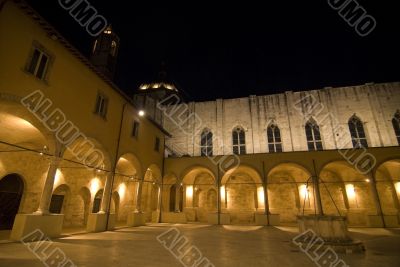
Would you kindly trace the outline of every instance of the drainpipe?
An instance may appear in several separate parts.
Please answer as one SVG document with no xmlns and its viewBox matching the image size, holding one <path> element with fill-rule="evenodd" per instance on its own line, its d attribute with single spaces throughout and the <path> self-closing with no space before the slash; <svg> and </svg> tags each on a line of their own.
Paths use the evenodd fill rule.
<svg viewBox="0 0 400 267">
<path fill-rule="evenodd" d="M 163 192 L 164 179 L 165 171 L 165 151 L 166 139 L 164 135 L 164 152 L 162 163 L 161 180 L 160 191 L 160 206 L 159 223 L 163 222 L 162 221 L 162 212 Z"/>
<path fill-rule="evenodd" d="M 324 215 L 322 203 L 320 191 L 319 184 L 319 178 L 318 178 L 315 164 L 315 160 L 313 160 L 314 175 L 312 176 L 312 180 L 314 187 L 316 201 L 317 207 L 317 212 L 319 216 L 323 216 Z"/>
<path fill-rule="evenodd" d="M 221 207 L 221 189 L 220 172 L 220 162 L 217 166 L 217 190 L 218 200 L 217 204 L 218 212 L 218 225 L 220 225 L 220 221 Z"/>
<path fill-rule="evenodd" d="M 114 188 L 115 172 L 116 168 L 118 159 L 119 157 L 119 152 L 121 136 L 123 123 L 124 114 L 127 103 L 124 103 L 122 110 L 122 113 L 120 123 L 118 138 L 116 150 L 114 165 L 111 171 L 112 176 L 111 185 L 111 190 L 106 213 L 107 214 L 106 225 L 106 232 L 108 229 L 110 213 L 110 210 L 112 198 L 113 188 Z"/>
<path fill-rule="evenodd" d="M 270 221 L 269 217 L 270 213 L 269 204 L 269 199 L 267 185 L 267 178 L 265 172 L 265 163 L 266 162 L 262 161 L 262 168 L 264 181 L 263 185 L 264 189 L 264 198 L 265 214 L 267 217 L 267 221 L 269 227 L 270 225 Z"/>
</svg>

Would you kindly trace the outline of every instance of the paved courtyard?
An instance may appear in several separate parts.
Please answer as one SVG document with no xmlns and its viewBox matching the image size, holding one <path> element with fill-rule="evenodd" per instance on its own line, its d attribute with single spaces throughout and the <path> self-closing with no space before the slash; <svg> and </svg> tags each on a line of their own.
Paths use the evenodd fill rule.
<svg viewBox="0 0 400 267">
<path fill-rule="evenodd" d="M 55 248 L 61 249 L 72 262 L 78 266 L 183 266 L 156 238 L 175 226 L 181 234 L 187 238 L 190 244 L 196 246 L 208 260 L 216 266 L 246 266 L 317 266 L 303 253 L 291 244 L 291 239 L 297 235 L 297 228 L 289 227 L 225 226 L 155 224 L 137 228 L 124 228 L 111 232 L 72 235 L 57 239 L 53 239 L 49 251 Z M 338 256 L 351 266 L 400 266 L 400 229 L 351 229 L 351 233 L 354 238 L 363 241 L 367 249 L 365 254 L 342 254 Z M 0 243 L 0 266 L 45 266 L 23 243 Z M 164 236 L 164 240 L 168 241 L 168 236 Z M 37 243 L 31 243 L 33 249 Z M 41 253 L 40 248 L 37 253 Z"/>
</svg>

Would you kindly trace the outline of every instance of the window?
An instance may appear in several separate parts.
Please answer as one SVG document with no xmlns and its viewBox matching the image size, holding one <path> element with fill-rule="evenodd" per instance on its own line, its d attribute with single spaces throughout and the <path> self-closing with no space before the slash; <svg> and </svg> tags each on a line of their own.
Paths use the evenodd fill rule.
<svg viewBox="0 0 400 267">
<path fill-rule="evenodd" d="M 137 121 L 133 121 L 132 136 L 133 137 L 137 138 L 138 136 L 140 123 Z"/>
<path fill-rule="evenodd" d="M 158 152 L 160 151 L 160 138 L 156 137 L 155 142 L 154 150 Z"/>
<path fill-rule="evenodd" d="M 392 118 L 392 122 L 395 133 L 399 146 L 400 144 L 400 111 L 397 111 L 396 115 L 395 113 L 393 120 Z"/>
<path fill-rule="evenodd" d="M 353 116 L 349 121 L 348 123 L 351 136 L 354 149 L 355 148 L 360 148 L 362 147 L 367 148 L 368 146 L 367 140 L 365 134 L 363 124 L 360 119 L 355 116 Z"/>
<path fill-rule="evenodd" d="M 97 97 L 95 111 L 96 114 L 104 118 L 106 118 L 108 105 L 108 98 L 102 94 L 100 92 Z"/>
<path fill-rule="evenodd" d="M 306 123 L 305 130 L 307 139 L 308 149 L 310 151 L 316 151 L 323 150 L 322 141 L 321 137 L 320 132 L 319 126 L 317 125 L 315 121 L 310 121 Z"/>
<path fill-rule="evenodd" d="M 96 193 L 93 204 L 92 213 L 98 213 L 100 211 L 102 199 L 103 190 L 100 190 Z"/>
<path fill-rule="evenodd" d="M 52 195 L 52 196 L 49 209 L 50 213 L 59 214 L 61 214 L 64 200 L 64 195 Z"/>
<path fill-rule="evenodd" d="M 245 133 L 243 129 L 239 127 L 235 129 L 234 129 L 232 133 L 233 152 L 233 153 L 237 155 L 246 154 L 245 135 Z"/>
<path fill-rule="evenodd" d="M 30 59 L 27 66 L 27 70 L 29 73 L 42 80 L 46 80 L 46 73 L 47 73 L 50 62 L 50 56 L 42 50 L 35 46 L 34 46 Z"/>
<path fill-rule="evenodd" d="M 111 48 L 110 52 L 111 56 L 115 57 L 116 56 L 117 48 L 117 43 L 114 41 L 112 41 L 111 44 Z"/>
<path fill-rule="evenodd" d="M 281 139 L 280 130 L 276 125 L 272 124 L 267 128 L 267 135 L 269 152 L 282 152 L 282 144 Z"/>
<path fill-rule="evenodd" d="M 201 134 L 201 142 L 200 146 L 201 150 L 201 156 L 213 156 L 213 135 L 211 131 L 207 129 L 205 129 Z"/>
</svg>

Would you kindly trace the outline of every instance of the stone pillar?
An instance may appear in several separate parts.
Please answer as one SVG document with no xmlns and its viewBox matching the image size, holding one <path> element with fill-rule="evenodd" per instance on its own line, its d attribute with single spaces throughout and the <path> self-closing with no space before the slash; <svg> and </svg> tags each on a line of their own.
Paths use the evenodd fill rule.
<svg viewBox="0 0 400 267">
<path fill-rule="evenodd" d="M 161 200 L 162 202 L 161 196 L 162 198 L 161 189 L 161 185 L 158 185 L 158 199 L 157 197 L 158 201 L 157 206 L 157 210 L 161 210 L 162 206 L 161 208 Z"/>
<path fill-rule="evenodd" d="M 314 193 L 316 200 L 316 205 L 318 206 L 314 207 L 317 209 L 317 214 L 321 216 L 325 215 L 324 214 L 323 210 L 321 197 L 320 192 L 319 184 L 319 180 L 317 176 L 313 176 L 312 178 L 314 187 Z"/>
<path fill-rule="evenodd" d="M 50 164 L 44 186 L 40 201 L 39 207 L 35 214 L 39 215 L 43 215 L 51 213 L 49 211 L 50 203 L 53 191 L 54 184 L 55 178 L 59 164 L 62 159 L 57 157 L 53 157 L 50 163 Z"/>
<path fill-rule="evenodd" d="M 175 212 L 180 212 L 180 187 L 176 186 L 175 197 Z"/>
<path fill-rule="evenodd" d="M 135 212 L 141 212 L 141 202 L 142 194 L 143 180 L 140 180 L 138 183 L 138 185 L 136 197 L 136 203 Z"/>
<path fill-rule="evenodd" d="M 110 199 L 112 192 L 112 183 L 113 175 L 111 172 L 107 174 L 106 180 L 105 187 L 103 191 L 102 201 L 101 204 L 101 208 L 99 212 L 99 213 L 103 214 L 109 212 L 110 204 Z"/>
</svg>

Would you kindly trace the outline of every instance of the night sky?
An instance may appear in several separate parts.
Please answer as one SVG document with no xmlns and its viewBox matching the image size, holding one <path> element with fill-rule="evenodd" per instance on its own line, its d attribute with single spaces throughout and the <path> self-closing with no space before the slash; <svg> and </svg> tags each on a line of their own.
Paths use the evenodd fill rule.
<svg viewBox="0 0 400 267">
<path fill-rule="evenodd" d="M 187 1 L 183 3 L 146 1 L 88 1 L 113 25 L 113 29 L 122 38 L 115 81 L 118 86 L 131 96 L 141 83 L 154 80 L 160 68 L 161 62 L 166 62 L 168 75 L 186 95 L 187 99 L 199 101 L 226 98 L 244 97 L 252 94 L 259 95 L 272 94 L 289 90 L 296 91 L 369 83 L 400 81 L 400 43 L 399 32 L 400 18 L 395 1 L 358 1 L 377 21 L 377 27 L 368 37 L 361 37 L 328 5 L 327 0 L 287 1 L 231 1 L 227 2 L 215 1 Z M 88 57 L 94 40 L 67 12 L 59 6 L 57 0 L 47 1 L 37 0 L 28 2 L 75 46 Z"/>
</svg>

